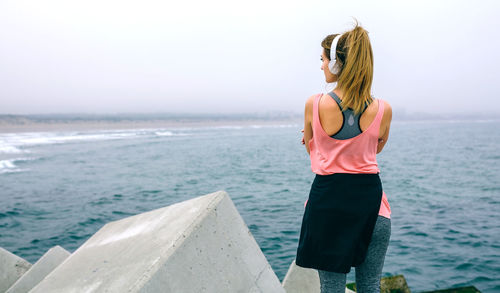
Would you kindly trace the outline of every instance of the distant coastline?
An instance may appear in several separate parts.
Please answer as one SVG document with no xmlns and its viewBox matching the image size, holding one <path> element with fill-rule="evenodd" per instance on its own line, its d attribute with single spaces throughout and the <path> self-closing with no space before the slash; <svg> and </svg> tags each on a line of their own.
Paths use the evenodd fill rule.
<svg viewBox="0 0 500 293">
<path fill-rule="evenodd" d="M 404 110 L 393 109 L 393 120 L 414 121 L 422 121 L 427 120 L 444 121 L 448 120 L 461 121 L 475 121 L 500 120 L 500 113 L 495 113 L 491 112 L 487 113 L 477 113 L 473 112 L 465 113 L 438 113 L 440 114 L 431 113 L 417 112 L 409 113 Z"/>
<path fill-rule="evenodd" d="M 136 113 L 102 114 L 75 113 L 65 114 L 29 114 L 25 115 L 5 114 L 0 114 L 0 132 L 20 132 L 53 131 L 81 130 L 116 129 L 150 128 L 195 127 L 201 126 L 250 125 L 302 124 L 303 114 L 287 112 L 272 112 L 274 113 L 216 114 L 166 113 Z M 403 111 L 393 111 L 393 121 L 500 121 L 499 114 L 442 114 L 420 113 L 407 113 Z"/>
<path fill-rule="evenodd" d="M 22 115 L 0 114 L 0 132 L 60 131 L 71 130 L 127 129 L 140 128 L 161 128 L 184 127 L 221 126 L 229 125 L 233 126 L 246 125 L 253 125 L 300 124 L 303 118 L 299 115 L 287 113 L 269 114 L 223 114 L 221 115 L 211 114 L 132 114 L 42 114 Z"/>
</svg>

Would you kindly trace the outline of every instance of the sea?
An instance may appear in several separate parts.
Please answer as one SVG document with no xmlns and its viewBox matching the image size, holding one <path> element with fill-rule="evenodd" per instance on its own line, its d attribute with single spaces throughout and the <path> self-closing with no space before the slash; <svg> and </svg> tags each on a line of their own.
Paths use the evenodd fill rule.
<svg viewBox="0 0 500 293">
<path fill-rule="evenodd" d="M 224 189 L 229 195 L 277 276 L 281 282 L 295 257 L 305 203 L 314 177 L 306 150 L 302 144 L 301 120 L 285 122 L 249 123 L 220 122 L 216 124 L 180 125 L 164 127 L 96 129 L 84 130 L 16 131 L 0 132 L 0 246 L 32 263 L 36 262 L 47 250 L 58 244 L 72 253 L 106 223 Z M 392 232 L 383 270 L 383 276 L 404 275 L 411 292 L 418 292 L 467 286 L 474 286 L 482 292 L 500 292 L 500 120 L 426 120 L 422 121 L 393 121 L 389 139 L 383 151 L 377 156 L 383 185 L 391 208 Z M 353 268 L 347 277 L 347 282 L 355 282 L 355 272 Z"/>
</svg>

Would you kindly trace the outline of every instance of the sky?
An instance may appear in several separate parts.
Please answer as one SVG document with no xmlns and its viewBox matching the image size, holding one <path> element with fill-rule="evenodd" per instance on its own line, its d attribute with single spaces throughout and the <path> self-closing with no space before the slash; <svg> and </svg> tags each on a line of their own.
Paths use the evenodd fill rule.
<svg viewBox="0 0 500 293">
<path fill-rule="evenodd" d="M 95 113 L 252 113 L 287 112 L 302 113 L 308 96 L 326 91 L 324 76 L 320 68 L 321 41 L 328 34 L 345 32 L 353 27 L 354 17 L 369 32 L 374 58 L 373 96 L 388 101 L 395 111 L 411 113 L 500 113 L 500 32 L 500 1 L 350 1 L 194 0 L 188 1 L 68 0 L 0 0 L 0 114 Z"/>
</svg>

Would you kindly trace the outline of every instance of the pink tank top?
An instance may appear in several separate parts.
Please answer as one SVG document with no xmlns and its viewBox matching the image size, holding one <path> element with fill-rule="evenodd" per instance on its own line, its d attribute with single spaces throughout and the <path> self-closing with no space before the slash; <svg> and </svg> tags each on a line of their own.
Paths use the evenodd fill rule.
<svg viewBox="0 0 500 293">
<path fill-rule="evenodd" d="M 312 124 L 313 136 L 309 142 L 311 168 L 314 173 L 321 175 L 327 175 L 335 173 L 346 173 L 357 174 L 362 173 L 373 174 L 380 173 L 376 159 L 376 155 L 381 121 L 384 113 L 384 102 L 379 99 L 378 111 L 373 121 L 364 132 L 358 135 L 349 139 L 339 140 L 331 137 L 323 130 L 319 117 L 319 103 L 322 93 L 315 97 L 313 105 L 313 119 Z M 389 219 L 391 211 L 385 192 L 383 193 L 379 214 Z"/>
</svg>

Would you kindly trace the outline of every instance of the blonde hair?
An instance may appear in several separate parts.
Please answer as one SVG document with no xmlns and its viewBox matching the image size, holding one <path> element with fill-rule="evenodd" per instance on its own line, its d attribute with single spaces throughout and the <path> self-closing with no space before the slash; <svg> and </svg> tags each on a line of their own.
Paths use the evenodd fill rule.
<svg viewBox="0 0 500 293">
<path fill-rule="evenodd" d="M 351 108 L 357 114 L 363 111 L 365 103 L 370 104 L 373 100 L 371 93 L 371 88 L 373 77 L 373 53 L 367 31 L 356 22 L 355 27 L 351 30 L 342 34 L 339 40 L 336 48 L 334 48 L 340 69 L 337 82 L 337 86 L 343 94 L 341 105 L 343 109 Z M 321 44 L 325 51 L 325 56 L 330 56 L 331 44 L 337 34 L 333 34 L 326 37 Z"/>
</svg>

